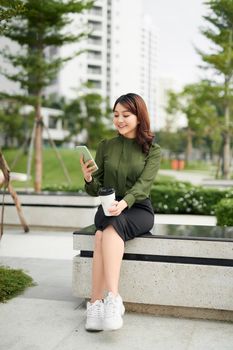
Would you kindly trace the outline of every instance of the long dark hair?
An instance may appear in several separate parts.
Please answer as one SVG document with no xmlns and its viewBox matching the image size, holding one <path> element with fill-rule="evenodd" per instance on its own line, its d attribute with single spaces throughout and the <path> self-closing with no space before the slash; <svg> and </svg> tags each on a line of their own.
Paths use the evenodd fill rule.
<svg viewBox="0 0 233 350">
<path fill-rule="evenodd" d="M 115 102 L 113 109 L 113 111 L 114 111 L 117 104 L 119 103 L 122 105 L 133 114 L 137 116 L 139 123 L 137 127 L 136 136 L 136 140 L 138 144 L 142 147 L 142 152 L 146 154 L 148 154 L 150 146 L 151 146 L 153 139 L 154 135 L 152 133 L 150 129 L 150 122 L 149 115 L 146 104 L 145 103 L 141 96 L 138 95 L 133 93 L 129 93 L 119 97 Z"/>
</svg>

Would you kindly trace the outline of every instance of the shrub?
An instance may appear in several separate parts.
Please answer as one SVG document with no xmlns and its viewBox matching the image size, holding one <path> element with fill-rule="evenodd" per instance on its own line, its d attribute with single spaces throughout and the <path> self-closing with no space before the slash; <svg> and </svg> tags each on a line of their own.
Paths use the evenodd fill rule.
<svg viewBox="0 0 233 350">
<path fill-rule="evenodd" d="M 163 185 L 158 184 L 153 187 L 151 193 L 152 204 L 155 212 L 157 213 L 176 214 L 188 214 L 211 215 L 215 215 L 215 206 L 221 199 L 229 197 L 229 198 L 233 198 L 233 189 L 229 191 L 224 190 L 224 191 L 212 188 L 205 188 L 197 186 L 193 186 L 189 185 L 181 183 L 175 185 L 168 185 L 163 184 Z"/>
<path fill-rule="evenodd" d="M 216 209 L 217 225 L 222 226 L 233 226 L 233 199 L 229 199 L 229 198 L 227 199 L 223 199 L 216 205 Z"/>
<path fill-rule="evenodd" d="M 1 266 L 0 267 L 0 302 L 4 302 L 9 299 L 10 299 L 24 291 L 24 289 L 30 286 L 34 286 L 35 284 L 32 278 L 21 270 L 19 269 L 10 269 L 9 267 Z"/>
</svg>

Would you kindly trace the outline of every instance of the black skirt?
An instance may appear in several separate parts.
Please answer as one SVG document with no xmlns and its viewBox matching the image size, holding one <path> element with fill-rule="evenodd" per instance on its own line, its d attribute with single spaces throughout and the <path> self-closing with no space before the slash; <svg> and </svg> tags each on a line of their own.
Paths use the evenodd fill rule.
<svg viewBox="0 0 233 350">
<path fill-rule="evenodd" d="M 95 225 L 97 230 L 103 231 L 107 226 L 112 225 L 121 238 L 125 241 L 129 240 L 149 232 L 154 224 L 154 213 L 153 208 L 151 202 L 149 198 L 148 198 L 140 202 L 136 203 L 129 209 L 127 208 L 118 216 L 105 216 L 101 205 L 99 206 L 95 216 Z M 116 200 L 120 200 L 119 198 Z"/>
</svg>

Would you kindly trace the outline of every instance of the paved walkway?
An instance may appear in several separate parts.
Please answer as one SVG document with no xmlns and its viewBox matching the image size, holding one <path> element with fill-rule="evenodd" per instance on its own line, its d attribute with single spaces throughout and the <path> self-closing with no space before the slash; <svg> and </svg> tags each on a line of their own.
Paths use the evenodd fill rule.
<svg viewBox="0 0 233 350">
<path fill-rule="evenodd" d="M 158 174 L 169 176 L 173 176 L 176 180 L 181 181 L 186 181 L 190 182 L 194 185 L 200 185 L 205 187 L 209 187 L 226 188 L 233 187 L 233 180 L 223 180 L 219 179 L 219 180 L 214 179 L 213 175 L 210 175 L 208 172 L 204 171 L 193 171 L 183 170 L 179 171 L 175 170 L 170 170 L 160 169 Z"/>
<path fill-rule="evenodd" d="M 169 317 L 160 317 L 131 313 L 126 313 L 124 320 L 124 326 L 120 331 L 110 332 L 89 333 L 84 330 L 85 316 L 84 300 L 73 297 L 71 289 L 72 275 L 72 258 L 75 253 L 72 249 L 72 234 L 68 232 L 56 232 L 32 231 L 28 234 L 22 233 L 21 229 L 7 230 L 4 234 L 1 242 L 0 259 L 1 264 L 26 270 L 38 285 L 28 289 L 21 295 L 4 304 L 0 304 L 0 350 L 75 350 L 83 348 L 87 350 L 123 349 L 130 350 L 152 349 L 161 350 L 233 350 L 233 324 L 224 322 L 173 318 Z"/>
</svg>

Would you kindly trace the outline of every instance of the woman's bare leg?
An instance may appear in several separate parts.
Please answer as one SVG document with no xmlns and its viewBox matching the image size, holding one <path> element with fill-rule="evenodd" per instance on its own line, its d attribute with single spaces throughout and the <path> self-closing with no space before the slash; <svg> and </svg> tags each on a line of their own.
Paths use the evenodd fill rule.
<svg viewBox="0 0 233 350">
<path fill-rule="evenodd" d="M 116 295 L 118 294 L 118 288 L 120 272 L 121 265 L 122 259 L 124 252 L 124 242 L 115 230 L 113 226 L 109 226 L 103 231 L 102 238 L 102 256 L 103 260 L 104 276 L 106 289 Z"/>
<path fill-rule="evenodd" d="M 104 272 L 103 264 L 102 249 L 102 240 L 103 232 L 99 230 L 97 230 L 95 235 L 94 248 L 93 260 L 92 265 L 92 284 L 91 301 L 92 303 L 96 301 L 96 300 L 100 300 L 104 298 L 105 285 Z"/>
</svg>

